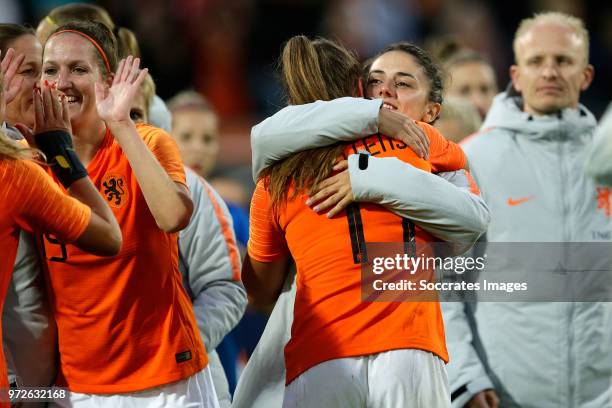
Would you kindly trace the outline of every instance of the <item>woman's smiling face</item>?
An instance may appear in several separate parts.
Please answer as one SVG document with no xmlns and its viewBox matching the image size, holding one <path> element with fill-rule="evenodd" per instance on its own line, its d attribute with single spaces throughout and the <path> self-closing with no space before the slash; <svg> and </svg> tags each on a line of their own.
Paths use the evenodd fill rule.
<svg viewBox="0 0 612 408">
<path fill-rule="evenodd" d="M 85 119 L 90 119 L 97 115 L 95 92 L 95 82 L 105 82 L 101 71 L 105 68 L 100 66 L 100 60 L 97 49 L 86 38 L 74 33 L 61 33 L 50 38 L 45 45 L 42 72 L 42 81 L 56 84 L 58 91 L 66 95 L 68 103 L 70 116 L 73 128 Z"/>
<path fill-rule="evenodd" d="M 402 51 L 391 51 L 381 55 L 371 65 L 367 81 L 366 96 L 373 99 L 378 98 L 384 101 L 383 107 L 401 112 L 415 120 L 424 120 L 427 115 L 429 101 L 430 83 L 422 68 L 411 55 Z"/>
</svg>

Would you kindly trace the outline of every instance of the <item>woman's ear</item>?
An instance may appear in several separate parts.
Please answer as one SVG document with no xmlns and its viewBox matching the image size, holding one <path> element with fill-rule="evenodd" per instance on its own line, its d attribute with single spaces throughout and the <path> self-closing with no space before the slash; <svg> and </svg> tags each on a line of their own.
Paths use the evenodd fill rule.
<svg viewBox="0 0 612 408">
<path fill-rule="evenodd" d="M 107 77 L 105 82 L 108 87 L 110 88 L 112 85 L 114 78 L 114 74 L 112 73 L 110 73 Z"/>
<path fill-rule="evenodd" d="M 424 122 L 431 124 L 439 115 L 441 110 L 441 104 L 436 102 L 429 102 L 426 107 L 425 113 L 424 114 L 421 120 Z"/>
<path fill-rule="evenodd" d="M 363 82 L 361 77 L 359 77 L 357 81 L 357 95 L 358 97 L 363 98 L 364 96 Z"/>
</svg>

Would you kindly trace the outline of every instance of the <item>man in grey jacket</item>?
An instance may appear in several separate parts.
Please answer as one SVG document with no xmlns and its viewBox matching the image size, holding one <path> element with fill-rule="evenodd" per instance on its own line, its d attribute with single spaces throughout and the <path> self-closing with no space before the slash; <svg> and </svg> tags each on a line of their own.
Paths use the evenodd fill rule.
<svg viewBox="0 0 612 408">
<path fill-rule="evenodd" d="M 598 186 L 585 175 L 584 167 L 592 142 L 596 122 L 592 114 L 579 103 L 580 93 L 589 86 L 593 77 L 593 67 L 588 64 L 588 33 L 579 19 L 559 13 L 544 13 L 523 21 L 517 31 L 514 41 L 515 63 L 510 70 L 513 86 L 522 96 L 503 93 L 497 96 L 483 126 L 483 131 L 466 141 L 463 146 L 469 159 L 471 170 L 491 211 L 491 221 L 486 236 L 488 242 L 610 242 L 612 219 L 598 204 Z M 487 408 L 500 407 L 572 407 L 591 408 L 612 406 L 612 345 L 610 341 L 612 303 L 574 302 L 551 303 L 543 302 L 476 302 L 470 321 L 463 303 L 444 303 L 443 309 L 447 330 L 447 341 L 451 358 L 448 368 L 453 406 Z M 580 259 L 585 264 L 594 265 L 597 259 Z M 530 273 L 551 273 L 534 268 Z"/>
</svg>

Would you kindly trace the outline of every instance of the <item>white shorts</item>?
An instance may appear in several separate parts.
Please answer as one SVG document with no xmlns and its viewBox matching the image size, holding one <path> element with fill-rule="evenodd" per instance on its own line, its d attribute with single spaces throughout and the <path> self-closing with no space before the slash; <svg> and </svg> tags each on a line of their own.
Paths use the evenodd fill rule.
<svg viewBox="0 0 612 408">
<path fill-rule="evenodd" d="M 211 376 L 209 366 L 184 380 L 133 393 L 113 394 L 88 394 L 69 392 L 67 398 L 51 402 L 49 407 L 54 408 L 219 408 L 218 402 Z"/>
<path fill-rule="evenodd" d="M 432 353 L 414 349 L 403 349 L 389 351 L 367 356 L 336 359 L 324 362 L 311 368 L 300 375 L 286 387 L 282 408 L 435 408 L 450 408 L 451 404 L 449 386 L 444 362 Z"/>
</svg>

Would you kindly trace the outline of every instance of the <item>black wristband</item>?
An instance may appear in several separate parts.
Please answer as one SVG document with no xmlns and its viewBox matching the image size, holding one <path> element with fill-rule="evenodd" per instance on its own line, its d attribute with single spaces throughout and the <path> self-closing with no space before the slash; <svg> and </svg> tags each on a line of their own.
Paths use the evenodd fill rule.
<svg viewBox="0 0 612 408">
<path fill-rule="evenodd" d="M 67 131 L 59 130 L 54 130 L 41 133 L 35 135 L 35 141 L 38 149 L 42 151 L 45 155 L 48 163 L 56 176 L 66 189 L 74 182 L 88 175 L 85 168 L 76 154 L 73 148 L 71 135 Z"/>
</svg>

